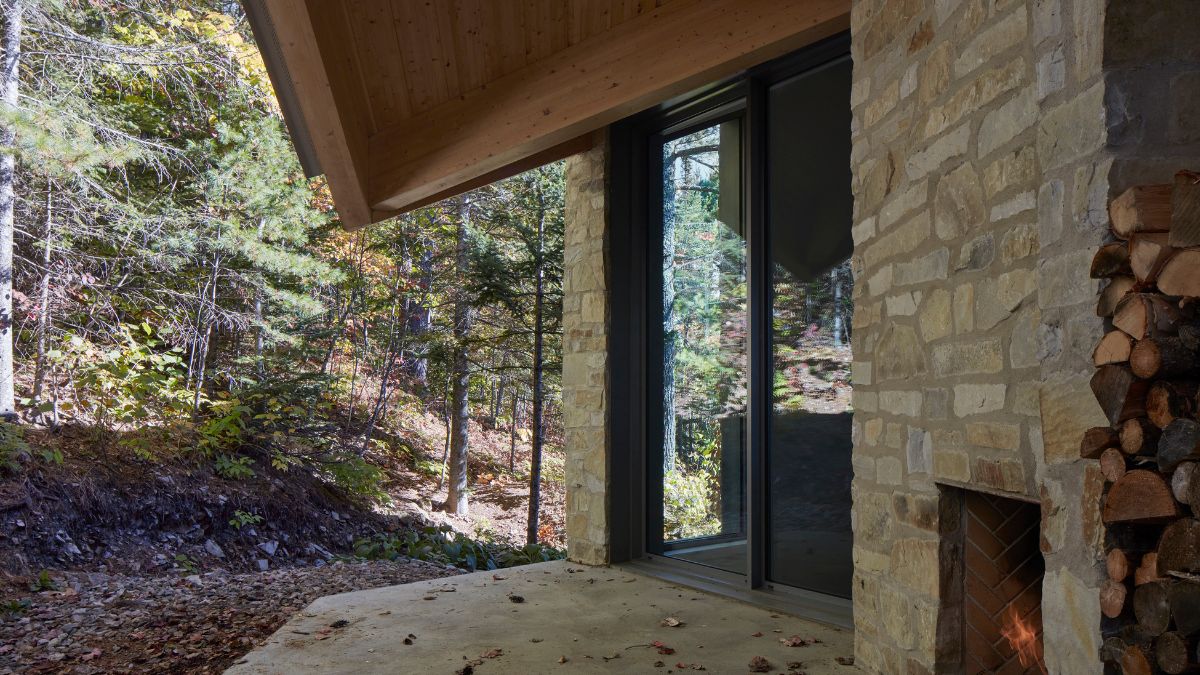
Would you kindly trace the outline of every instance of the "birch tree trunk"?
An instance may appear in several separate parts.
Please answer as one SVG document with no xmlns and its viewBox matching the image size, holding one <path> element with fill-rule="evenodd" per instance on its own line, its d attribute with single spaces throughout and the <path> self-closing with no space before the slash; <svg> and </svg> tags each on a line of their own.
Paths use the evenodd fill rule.
<svg viewBox="0 0 1200 675">
<path fill-rule="evenodd" d="M 470 300 L 461 290 L 455 301 L 454 322 L 453 391 L 451 441 L 448 462 L 448 479 L 447 512 L 466 516 L 468 512 L 469 391 L 470 377 L 468 344 L 472 320 Z M 456 243 L 456 274 L 459 279 L 465 279 L 468 273 L 469 261 L 468 231 L 471 205 L 468 197 L 462 196 L 458 204 Z"/>
<path fill-rule="evenodd" d="M 53 222 L 53 184 L 48 184 L 45 211 L 45 235 L 42 260 L 43 273 L 40 281 L 39 298 L 37 348 L 32 399 L 36 409 L 41 405 L 46 371 L 46 357 L 48 332 L 50 324 L 50 287 L 52 274 L 50 268 L 52 255 L 54 227 Z M 40 411 L 35 415 L 40 418 Z"/>
<path fill-rule="evenodd" d="M 265 280 L 260 274 L 258 287 L 256 290 L 254 304 L 254 315 L 257 328 L 255 338 L 256 371 L 260 381 L 264 381 L 266 376 L 264 359 L 265 327 L 263 323 L 263 307 L 265 291 Z M 257 228 L 258 239 L 261 243 L 264 233 L 265 219 L 260 217 Z"/>
<path fill-rule="evenodd" d="M 6 151 L 0 154 L 0 417 L 8 421 L 16 421 L 14 384 L 13 317 L 12 299 L 16 154 Z M 7 112 L 15 111 L 18 104 L 20 55 L 24 6 L 23 0 L 8 0 L 3 39 L 3 70 L 0 74 L 0 97 Z M 5 124 L 0 129 L 0 147 L 13 148 L 16 131 L 12 124 Z"/>
</svg>

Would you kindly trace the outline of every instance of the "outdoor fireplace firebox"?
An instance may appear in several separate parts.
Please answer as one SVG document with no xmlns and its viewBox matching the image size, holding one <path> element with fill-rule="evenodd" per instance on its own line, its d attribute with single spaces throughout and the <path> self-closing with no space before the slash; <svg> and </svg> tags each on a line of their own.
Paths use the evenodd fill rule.
<svg viewBox="0 0 1200 675">
<path fill-rule="evenodd" d="M 969 675 L 992 673 L 1003 675 L 1023 673 L 1046 673 L 1042 648 L 1041 594 L 1045 565 L 1040 549 L 1040 507 L 1036 504 L 971 491 L 962 491 L 963 583 L 963 671 Z"/>
</svg>

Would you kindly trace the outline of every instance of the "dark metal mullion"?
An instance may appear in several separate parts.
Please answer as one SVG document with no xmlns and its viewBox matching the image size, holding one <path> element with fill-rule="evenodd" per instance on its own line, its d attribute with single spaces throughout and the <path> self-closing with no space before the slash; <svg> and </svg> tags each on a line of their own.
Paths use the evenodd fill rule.
<svg viewBox="0 0 1200 675">
<path fill-rule="evenodd" d="M 665 140 L 660 134 L 652 134 L 645 145 L 647 171 L 644 184 L 650 187 L 646 190 L 647 240 L 645 266 L 647 276 L 646 319 L 646 392 L 662 393 L 665 376 L 662 371 L 663 323 L 663 227 L 662 146 Z M 647 395 L 645 402 L 645 466 L 646 529 L 644 533 L 644 544 L 648 552 L 660 554 L 663 550 L 663 419 L 674 411 L 665 410 L 661 395 Z"/>
<path fill-rule="evenodd" d="M 745 491 L 747 507 L 747 586 L 752 589 L 761 587 L 765 580 L 766 511 L 765 486 L 765 450 L 769 404 L 770 379 L 767 375 L 769 317 L 767 313 L 767 281 L 769 273 L 769 259 L 766 238 L 765 210 L 766 148 L 765 88 L 760 80 L 751 80 L 747 104 L 743 155 L 745 196 L 744 205 L 747 237 L 749 345 L 747 381 L 748 410 L 747 419 L 747 462 Z"/>
</svg>

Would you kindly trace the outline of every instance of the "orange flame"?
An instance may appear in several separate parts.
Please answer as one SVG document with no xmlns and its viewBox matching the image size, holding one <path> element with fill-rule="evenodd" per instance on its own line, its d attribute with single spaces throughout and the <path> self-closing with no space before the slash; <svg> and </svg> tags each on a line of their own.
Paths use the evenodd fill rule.
<svg viewBox="0 0 1200 675">
<path fill-rule="evenodd" d="M 1017 654 L 1021 665 L 1027 668 L 1035 664 L 1043 675 L 1049 675 L 1044 663 L 1041 638 L 1031 626 L 1022 620 L 1015 608 L 1010 604 L 1004 627 L 1001 631 L 1002 636 L 1007 639 L 1011 647 Z"/>
</svg>

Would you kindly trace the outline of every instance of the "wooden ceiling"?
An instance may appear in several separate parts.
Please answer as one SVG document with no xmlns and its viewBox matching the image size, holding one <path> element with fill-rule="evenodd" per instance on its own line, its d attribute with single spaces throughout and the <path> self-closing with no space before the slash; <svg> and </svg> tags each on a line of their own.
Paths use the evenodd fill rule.
<svg viewBox="0 0 1200 675">
<path fill-rule="evenodd" d="M 848 28 L 848 0 L 249 0 L 259 11 L 254 32 L 267 57 L 277 89 L 289 88 L 285 110 L 291 127 L 304 126 L 318 162 L 328 178 L 343 222 L 353 228 L 586 148 L 592 131 L 641 109 Z"/>
</svg>

